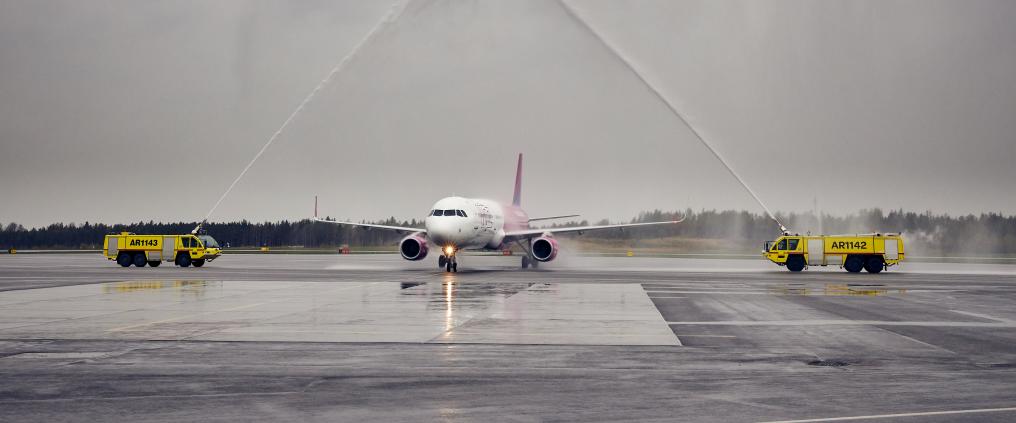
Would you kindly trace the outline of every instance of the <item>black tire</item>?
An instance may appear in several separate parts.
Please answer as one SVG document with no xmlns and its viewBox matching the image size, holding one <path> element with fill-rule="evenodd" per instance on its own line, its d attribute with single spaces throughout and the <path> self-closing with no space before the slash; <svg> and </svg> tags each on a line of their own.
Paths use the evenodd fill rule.
<svg viewBox="0 0 1016 423">
<path fill-rule="evenodd" d="M 445 256 L 444 255 L 440 255 L 438 259 L 438 267 L 440 268 L 444 267 L 447 260 Z"/>
<path fill-rule="evenodd" d="M 120 266 L 124 267 L 128 267 L 132 264 L 133 260 L 131 255 L 123 252 L 118 254 L 116 261 Z"/>
<path fill-rule="evenodd" d="M 176 260 L 176 265 L 182 267 L 189 267 L 192 261 L 187 253 L 178 253 Z"/>
<path fill-rule="evenodd" d="M 145 266 L 147 263 L 147 258 L 145 254 L 143 253 L 135 253 L 132 257 L 132 261 L 135 266 L 140 268 Z"/>
<path fill-rule="evenodd" d="M 530 266 L 535 269 L 539 267 L 538 266 L 540 262 L 537 260 L 534 259 L 530 261 Z"/>
<path fill-rule="evenodd" d="M 201 267 L 205 264 L 205 260 L 203 259 L 195 259 L 197 260 L 193 260 L 191 264 L 195 267 Z"/>
<path fill-rule="evenodd" d="M 865 270 L 870 273 L 875 274 L 880 273 L 884 268 L 884 262 L 882 257 L 876 256 L 872 256 L 867 259 L 864 266 Z"/>
<path fill-rule="evenodd" d="M 445 268 L 446 272 L 451 272 L 452 266 L 452 262 L 449 260 L 447 260 L 445 264 Z"/>
<path fill-rule="evenodd" d="M 148 261 L 148 265 L 151 267 L 158 267 L 161 263 L 161 261 Z"/>
<path fill-rule="evenodd" d="M 524 269 L 528 268 L 530 260 L 529 260 L 528 256 L 523 256 L 521 262 L 521 267 Z"/>
<path fill-rule="evenodd" d="M 857 273 L 861 271 L 864 265 L 864 262 L 862 258 L 857 256 L 848 256 L 846 260 L 843 265 L 844 269 L 851 273 Z"/>
<path fill-rule="evenodd" d="M 805 266 L 805 261 L 802 255 L 790 255 L 786 262 L 786 266 L 789 271 L 794 272 L 799 272 L 803 270 Z"/>
<path fill-rule="evenodd" d="M 452 263 L 452 272 L 457 273 L 457 263 Z"/>
</svg>

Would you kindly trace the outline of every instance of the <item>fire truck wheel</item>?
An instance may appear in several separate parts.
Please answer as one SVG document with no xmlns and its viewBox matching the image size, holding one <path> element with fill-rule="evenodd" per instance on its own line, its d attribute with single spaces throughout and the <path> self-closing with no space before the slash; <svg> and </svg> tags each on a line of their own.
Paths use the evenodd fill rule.
<svg viewBox="0 0 1016 423">
<path fill-rule="evenodd" d="M 129 254 L 121 252 L 122 253 L 119 253 L 116 260 L 119 265 L 123 267 L 129 267 L 132 263 L 132 258 Z"/>
<path fill-rule="evenodd" d="M 148 261 L 148 265 L 151 267 L 158 267 L 161 263 L 161 261 Z"/>
<path fill-rule="evenodd" d="M 205 260 L 203 259 L 192 260 L 192 265 L 195 267 L 201 267 L 205 264 Z"/>
<path fill-rule="evenodd" d="M 133 264 L 137 267 L 144 267 L 147 263 L 147 259 L 144 253 L 135 253 L 133 256 Z"/>
<path fill-rule="evenodd" d="M 864 262 L 861 257 L 855 256 L 848 256 L 843 266 L 846 271 L 853 273 L 857 273 L 861 271 L 864 265 Z"/>
<path fill-rule="evenodd" d="M 181 267 L 189 267 L 191 263 L 191 259 L 187 253 L 179 253 L 176 259 L 176 265 L 180 266 Z"/>
<path fill-rule="evenodd" d="M 881 272 L 884 267 L 884 262 L 881 257 L 874 256 L 869 258 L 865 263 L 865 270 L 870 273 L 876 274 Z"/>
<path fill-rule="evenodd" d="M 805 266 L 805 262 L 803 257 L 799 255 L 790 255 L 787 260 L 786 265 L 787 269 L 792 272 L 799 272 L 803 270 Z"/>
</svg>

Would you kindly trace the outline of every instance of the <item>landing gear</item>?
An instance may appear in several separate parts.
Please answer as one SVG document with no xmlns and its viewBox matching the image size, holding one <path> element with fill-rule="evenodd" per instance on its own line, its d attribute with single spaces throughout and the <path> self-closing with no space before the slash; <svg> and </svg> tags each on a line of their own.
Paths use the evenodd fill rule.
<svg viewBox="0 0 1016 423">
<path fill-rule="evenodd" d="M 447 256 L 443 255 L 439 257 L 439 267 L 445 267 L 446 272 L 457 272 L 457 261 L 455 255 Z"/>
<path fill-rule="evenodd" d="M 522 257 L 521 262 L 521 266 L 523 270 L 529 267 L 536 268 L 538 267 L 539 261 L 533 257 L 531 249 L 527 247 L 520 242 L 516 240 L 516 244 L 527 254 Z M 527 245 L 529 242 L 527 240 Z"/>
</svg>

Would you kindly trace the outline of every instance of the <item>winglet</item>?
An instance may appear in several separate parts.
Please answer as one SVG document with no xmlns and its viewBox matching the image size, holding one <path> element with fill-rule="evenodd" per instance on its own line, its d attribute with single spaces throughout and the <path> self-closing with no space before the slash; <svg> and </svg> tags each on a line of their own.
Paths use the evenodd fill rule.
<svg viewBox="0 0 1016 423">
<path fill-rule="evenodd" d="M 520 206 L 521 200 L 521 189 L 522 167 L 522 152 L 518 156 L 517 170 L 515 180 L 513 202 L 512 201 L 513 206 Z"/>
</svg>

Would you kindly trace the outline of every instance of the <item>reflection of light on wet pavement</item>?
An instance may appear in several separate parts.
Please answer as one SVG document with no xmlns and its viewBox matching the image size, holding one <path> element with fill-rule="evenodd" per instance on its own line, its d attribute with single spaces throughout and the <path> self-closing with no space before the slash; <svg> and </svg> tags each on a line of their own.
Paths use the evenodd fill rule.
<svg viewBox="0 0 1016 423">
<path fill-rule="evenodd" d="M 881 284 L 825 284 L 820 287 L 809 287 L 803 284 L 785 284 L 770 286 L 766 289 L 768 293 L 774 295 L 801 296 L 870 296 L 899 295 L 906 294 L 907 289 L 903 288 L 891 288 Z"/>
<path fill-rule="evenodd" d="M 108 283 L 102 285 L 104 293 L 126 293 L 140 291 L 154 291 L 169 288 L 180 290 L 200 291 L 206 287 L 206 281 L 200 280 L 179 280 L 169 281 L 150 280 L 146 281 L 128 281 Z"/>
<path fill-rule="evenodd" d="M 453 312 L 453 305 L 454 277 L 450 274 L 446 274 L 444 277 L 444 281 L 442 285 L 445 295 L 445 304 L 446 308 L 445 315 L 445 332 L 449 331 L 454 327 Z"/>
</svg>

